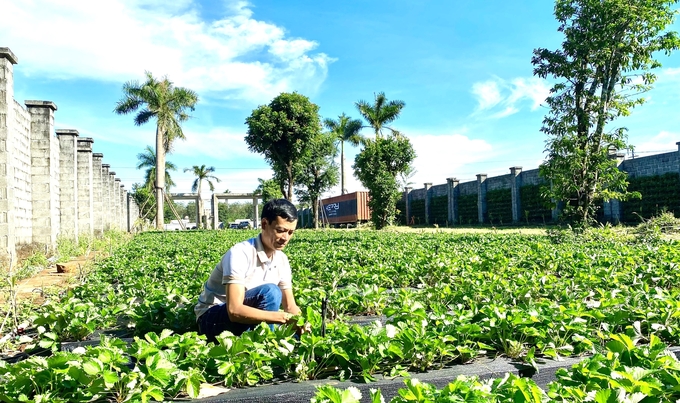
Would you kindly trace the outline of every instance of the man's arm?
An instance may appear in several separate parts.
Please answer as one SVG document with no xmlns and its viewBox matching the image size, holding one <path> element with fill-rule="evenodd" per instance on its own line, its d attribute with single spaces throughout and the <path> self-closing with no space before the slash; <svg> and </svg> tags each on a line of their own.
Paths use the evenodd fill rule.
<svg viewBox="0 0 680 403">
<path fill-rule="evenodd" d="M 284 311 L 295 315 L 301 314 L 301 309 L 297 306 L 292 289 L 293 288 L 289 288 L 282 291 L 282 304 L 284 308 Z"/>
<path fill-rule="evenodd" d="M 290 321 L 293 313 L 287 310 L 286 312 L 274 311 L 266 311 L 244 305 L 243 303 L 245 296 L 245 287 L 241 284 L 226 284 L 226 292 L 227 310 L 230 321 L 238 323 L 249 324 L 256 324 L 261 322 L 285 324 Z M 282 300 L 286 301 L 285 292 Z"/>
</svg>

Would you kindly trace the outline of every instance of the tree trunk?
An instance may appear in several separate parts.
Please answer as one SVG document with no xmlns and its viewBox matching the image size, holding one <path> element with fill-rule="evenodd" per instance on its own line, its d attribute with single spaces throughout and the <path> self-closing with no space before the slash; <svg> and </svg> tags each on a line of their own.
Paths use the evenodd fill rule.
<svg viewBox="0 0 680 403">
<path fill-rule="evenodd" d="M 341 195 L 343 195 L 346 193 L 345 182 L 345 167 L 344 146 L 344 141 L 341 141 Z"/>
<path fill-rule="evenodd" d="M 288 179 L 287 200 L 291 202 L 292 202 L 294 181 L 293 180 L 292 167 L 292 163 L 290 160 L 287 167 Z"/>
<path fill-rule="evenodd" d="M 319 228 L 318 221 L 318 212 L 319 202 L 318 198 L 313 201 L 312 206 L 312 214 L 314 226 L 315 230 Z"/>
<path fill-rule="evenodd" d="M 164 200 L 163 195 L 165 184 L 165 151 L 162 132 L 161 128 L 157 126 L 156 139 L 156 187 L 155 191 L 156 197 L 156 227 L 159 231 L 164 229 Z"/>
<path fill-rule="evenodd" d="M 202 217 L 204 210 L 202 205 L 203 201 L 201 197 L 201 180 L 199 179 L 197 192 L 198 190 L 198 198 L 197 202 L 198 211 L 196 223 L 197 225 L 197 229 L 202 229 Z"/>
</svg>

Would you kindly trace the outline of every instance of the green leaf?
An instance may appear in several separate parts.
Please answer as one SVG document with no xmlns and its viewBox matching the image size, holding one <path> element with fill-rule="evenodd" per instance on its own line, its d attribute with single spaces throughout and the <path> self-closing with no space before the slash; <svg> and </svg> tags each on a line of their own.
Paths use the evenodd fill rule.
<svg viewBox="0 0 680 403">
<path fill-rule="evenodd" d="M 92 358 L 87 360 L 83 363 L 83 370 L 89 375 L 97 375 L 102 372 L 103 368 L 103 365 L 99 360 Z"/>
<path fill-rule="evenodd" d="M 596 392 L 595 397 L 595 402 L 598 403 L 608 403 L 608 401 L 611 395 L 612 391 L 611 389 L 601 389 Z"/>
</svg>

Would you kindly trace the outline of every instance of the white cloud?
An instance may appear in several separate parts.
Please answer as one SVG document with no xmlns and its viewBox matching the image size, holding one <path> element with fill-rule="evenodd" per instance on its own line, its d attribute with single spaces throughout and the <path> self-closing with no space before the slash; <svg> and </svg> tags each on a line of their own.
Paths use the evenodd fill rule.
<svg viewBox="0 0 680 403">
<path fill-rule="evenodd" d="M 478 103 L 476 114 L 488 110 L 490 114 L 489 117 L 494 119 L 506 117 L 519 112 L 522 104 L 530 102 L 530 110 L 536 110 L 545 100 L 549 96 L 550 88 L 546 80 L 534 77 L 525 78 L 519 77 L 509 81 L 497 78 L 483 82 L 474 83 L 472 87 L 472 92 Z"/>
<path fill-rule="evenodd" d="M 0 9 L 6 17 L 0 27 L 0 37 L 9 38 L 6 44 L 18 57 L 22 71 L 27 74 L 60 79 L 83 78 L 106 81 L 123 82 L 142 77 L 143 71 L 148 70 L 158 77 L 166 75 L 178 86 L 186 86 L 202 94 L 259 103 L 267 101 L 280 92 L 296 90 L 304 93 L 315 92 L 326 78 L 328 66 L 333 60 L 323 53 L 310 53 L 318 46 L 316 42 L 300 38 L 287 38 L 284 29 L 271 23 L 256 20 L 245 2 L 228 1 L 225 14 L 213 22 L 202 21 L 199 15 L 199 3 L 195 0 L 185 0 L 178 2 L 119 0 L 92 2 L 84 0 L 26 0 L 22 1 L 0 0 Z"/>
<path fill-rule="evenodd" d="M 494 81 L 488 81 L 482 82 L 474 83 L 472 87 L 472 92 L 476 97 L 479 104 L 478 106 L 478 110 L 483 110 L 491 108 L 497 105 L 502 99 L 497 83 Z"/>
<path fill-rule="evenodd" d="M 667 152 L 677 151 L 678 147 L 675 142 L 680 141 L 680 133 L 677 133 L 665 131 L 660 131 L 658 134 L 634 145 L 635 154 L 641 156 Z"/>
<path fill-rule="evenodd" d="M 418 189 L 426 182 L 437 184 L 446 183 L 446 177 L 460 177 L 461 170 L 467 164 L 478 162 L 488 159 L 492 149 L 492 145 L 481 139 L 472 139 L 462 134 L 434 135 L 425 134 L 409 136 L 412 142 L 417 155 L 414 165 L 418 171 L 412 180 Z"/>
<path fill-rule="evenodd" d="M 245 133 L 228 128 L 218 127 L 202 133 L 194 131 L 185 131 L 186 140 L 179 140 L 174 143 L 173 148 L 173 153 L 186 156 L 198 156 L 219 159 L 229 159 L 245 157 L 252 157 L 256 155 L 250 152 L 245 141 Z"/>
</svg>

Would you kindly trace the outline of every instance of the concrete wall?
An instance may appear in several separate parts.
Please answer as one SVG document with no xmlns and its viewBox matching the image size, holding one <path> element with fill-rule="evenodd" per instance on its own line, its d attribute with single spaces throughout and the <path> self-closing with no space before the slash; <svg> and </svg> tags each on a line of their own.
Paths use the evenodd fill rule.
<svg viewBox="0 0 680 403">
<path fill-rule="evenodd" d="M 10 149 L 11 163 L 12 169 L 11 176 L 13 181 L 15 204 L 15 232 L 16 242 L 23 244 L 32 242 L 32 214 L 33 210 L 32 201 L 31 167 L 30 146 L 31 142 L 30 133 L 30 114 L 20 105 L 15 101 L 13 102 L 14 114 L 14 122 L 10 126 L 9 135 L 12 139 Z"/>
<path fill-rule="evenodd" d="M 620 164 L 619 169 L 628 173 L 629 177 L 639 177 L 661 175 L 668 173 L 676 173 L 680 172 L 680 152 L 676 152 L 666 153 L 643 157 L 625 160 Z"/>
<path fill-rule="evenodd" d="M 426 209 L 432 197 L 448 195 L 449 223 L 458 223 L 458 200 L 461 196 L 476 195 L 478 199 L 478 219 L 480 223 L 484 222 L 486 215 L 486 193 L 494 190 L 511 189 L 513 223 L 521 222 L 523 213 L 520 188 L 527 186 L 538 185 L 543 183 L 538 169 L 522 171 L 522 167 L 511 167 L 509 174 L 492 177 L 488 177 L 484 174 L 477 175 L 477 180 L 465 182 L 460 182 L 455 178 L 448 178 L 446 184 L 435 185 L 425 184 L 423 188 L 417 189 L 407 188 L 404 197 L 406 204 L 406 211 L 410 213 L 410 202 L 418 200 L 425 200 Z M 680 142 L 678 142 L 678 151 L 626 160 L 619 163 L 619 169 L 628 173 L 629 177 L 652 176 L 670 173 L 680 173 Z M 622 216 L 621 205 L 617 200 L 603 204 L 604 220 L 618 222 Z M 553 217 L 557 217 L 557 210 L 553 210 Z"/>
<path fill-rule="evenodd" d="M 76 130 L 54 130 L 57 106 L 49 101 L 26 101 L 24 106 L 14 99 L 14 67 L 19 59 L 7 48 L 0 48 L 0 261 L 5 261 L 16 253 L 16 248 L 22 245 L 34 243 L 55 247 L 58 236 L 78 240 L 81 235 L 97 235 L 109 228 L 128 229 L 128 213 L 138 214 L 138 207 L 131 201 L 132 206 L 128 206 L 127 192 L 122 186 L 119 179 L 109 174 L 109 166 L 103 163 L 103 153 L 93 153 L 93 139 L 81 138 Z"/>
</svg>

